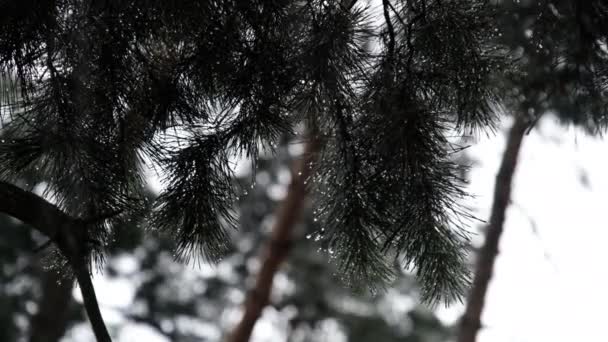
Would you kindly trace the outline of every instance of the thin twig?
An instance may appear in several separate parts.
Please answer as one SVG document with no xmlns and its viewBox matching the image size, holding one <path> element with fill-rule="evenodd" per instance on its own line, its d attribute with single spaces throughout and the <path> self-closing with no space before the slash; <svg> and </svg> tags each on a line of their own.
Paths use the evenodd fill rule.
<svg viewBox="0 0 608 342">
<path fill-rule="evenodd" d="M 389 8 L 390 4 L 388 0 L 383 0 L 383 12 L 389 36 L 388 49 L 388 57 L 392 68 L 393 67 L 392 63 L 394 58 L 395 44 L 395 33 L 391 18 L 389 12 Z"/>
<path fill-rule="evenodd" d="M 397 18 L 403 26 L 407 26 L 405 22 L 402 17 L 401 17 L 399 13 L 394 6 L 389 0 L 387 0 L 388 5 L 391 9 Z"/>
</svg>

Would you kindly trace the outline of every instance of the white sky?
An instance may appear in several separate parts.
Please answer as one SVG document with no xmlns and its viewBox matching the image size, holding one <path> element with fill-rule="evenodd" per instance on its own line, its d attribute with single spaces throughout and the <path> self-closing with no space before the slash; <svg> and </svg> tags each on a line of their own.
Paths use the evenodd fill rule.
<svg viewBox="0 0 608 342">
<path fill-rule="evenodd" d="M 514 182 L 513 203 L 508 210 L 505 230 L 500 245 L 500 252 L 482 320 L 488 328 L 482 330 L 479 342 L 578 341 L 603 341 L 605 336 L 606 310 L 608 306 L 608 271 L 604 265 L 608 255 L 605 245 L 608 240 L 607 222 L 608 202 L 608 144 L 600 139 L 590 137 L 579 130 L 562 128 L 549 116 L 539 122 L 538 128 L 525 138 Z M 505 142 L 504 132 L 494 137 L 482 139 L 467 152 L 478 161 L 471 173 L 471 191 L 478 196 L 475 201 L 479 217 L 488 218 L 495 178 Z M 462 307 L 439 311 L 441 316 L 450 322 L 462 312 Z M 581 177 L 587 177 L 588 188 L 581 181 Z"/>
</svg>

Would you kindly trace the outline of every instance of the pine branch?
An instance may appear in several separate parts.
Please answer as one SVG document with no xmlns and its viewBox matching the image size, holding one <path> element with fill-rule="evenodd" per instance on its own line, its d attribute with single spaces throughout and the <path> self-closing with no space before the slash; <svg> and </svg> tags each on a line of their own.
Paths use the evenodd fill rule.
<svg viewBox="0 0 608 342">
<path fill-rule="evenodd" d="M 307 191 L 305 183 L 312 171 L 310 165 L 315 157 L 318 141 L 310 140 L 307 145 L 304 155 L 294 168 L 292 174 L 292 182 L 289 187 L 288 192 L 277 214 L 277 219 L 272 231 L 272 235 L 265 249 L 263 256 L 263 263 L 258 275 L 254 288 L 250 290 L 245 302 L 244 314 L 241 320 L 233 331 L 232 335 L 228 338 L 229 342 L 248 342 L 254 327 L 264 307 L 268 304 L 274 277 L 282 263 L 286 258 L 290 249 L 291 235 L 302 210 Z"/>
<path fill-rule="evenodd" d="M 72 265 L 82 292 L 84 304 L 98 342 L 112 342 L 100 312 L 95 293 L 87 265 L 86 244 L 86 231 L 82 226 L 82 222 L 69 216 L 52 204 L 42 198 L 4 181 L 0 181 L 0 211 L 22 221 L 54 241 L 62 253 Z"/>
<path fill-rule="evenodd" d="M 523 115 L 518 115 L 508 135 L 507 144 L 499 171 L 496 177 L 496 181 L 493 206 L 492 207 L 489 226 L 487 227 L 485 243 L 479 252 L 473 285 L 470 294 L 466 309 L 461 321 L 458 342 L 475 342 L 477 333 L 481 326 L 481 315 L 484 307 L 486 294 L 493 271 L 496 257 L 498 253 L 499 240 L 503 231 L 506 212 L 511 197 L 512 183 L 523 138 L 529 123 Z"/>
</svg>

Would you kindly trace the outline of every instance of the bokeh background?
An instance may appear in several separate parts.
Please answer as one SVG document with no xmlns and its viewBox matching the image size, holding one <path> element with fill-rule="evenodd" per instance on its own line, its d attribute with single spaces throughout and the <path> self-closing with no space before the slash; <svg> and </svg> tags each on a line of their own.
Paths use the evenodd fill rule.
<svg viewBox="0 0 608 342">
<path fill-rule="evenodd" d="M 605 219 L 608 190 L 608 164 L 604 152 L 608 146 L 604 140 L 574 128 L 563 128 L 548 114 L 525 139 L 514 185 L 514 193 L 484 313 L 480 342 L 522 341 L 594 341 L 604 335 L 608 274 L 602 262 L 606 259 L 606 238 Z M 175 260 L 169 238 L 125 223 L 118 231 L 105 267 L 94 279 L 103 315 L 118 342 L 143 341 L 221 341 L 240 317 L 243 301 L 259 266 L 260 247 L 267 241 L 277 206 L 285 195 L 290 179 L 290 165 L 303 153 L 303 144 L 297 140 L 284 138 L 274 154 L 266 153 L 258 160 L 255 178 L 247 161 L 235 161 L 236 175 L 235 184 L 243 190 L 236 210 L 240 219 L 231 254 L 215 266 L 193 261 L 186 264 Z M 420 305 L 414 278 L 406 270 L 390 288 L 376 294 L 353 292 L 337 279 L 331 253 L 314 237 L 318 228 L 308 204 L 306 212 L 296 230 L 295 240 L 287 262 L 276 277 L 270 306 L 266 308 L 254 331 L 252 342 L 279 341 L 359 342 L 374 341 L 436 342 L 453 340 L 463 305 L 430 308 Z M 77 342 L 95 341 L 82 307 L 79 290 L 45 267 L 45 250 L 35 250 L 44 240 L 17 227 L 20 223 L 7 217 L 1 217 L 2 235 L 0 242 L 0 341 L 28 341 L 43 333 L 50 341 Z M 507 119 L 496 134 L 467 138 L 461 143 L 472 145 L 458 156 L 471 167 L 466 176 L 473 197 L 468 204 L 480 219 L 488 218 L 495 176 L 505 143 L 505 132 L 511 123 Z M 471 228 L 475 233 L 474 246 L 481 244 L 484 226 L 481 222 Z M 151 172 L 151 197 L 161 187 Z"/>
</svg>

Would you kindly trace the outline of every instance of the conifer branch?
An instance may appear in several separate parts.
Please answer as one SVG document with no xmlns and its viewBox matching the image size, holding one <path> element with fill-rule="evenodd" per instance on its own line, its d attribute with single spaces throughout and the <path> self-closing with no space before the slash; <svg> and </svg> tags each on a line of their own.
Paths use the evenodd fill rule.
<svg viewBox="0 0 608 342">
<path fill-rule="evenodd" d="M 268 244 L 264 247 L 263 262 L 253 289 L 251 289 L 245 301 L 244 313 L 241 320 L 237 325 L 228 339 L 228 342 L 245 342 L 249 341 L 254 327 L 264 308 L 268 304 L 274 277 L 282 263 L 286 258 L 291 248 L 291 238 L 294 227 L 298 220 L 303 207 L 307 191 L 305 182 L 309 177 L 312 171 L 311 163 L 313 162 L 318 146 L 318 140 L 311 138 L 302 157 L 292 170 L 292 180 L 285 198 L 277 213 L 277 217 Z"/>
<path fill-rule="evenodd" d="M 475 342 L 477 333 L 481 327 L 481 316 L 485 303 L 485 299 L 491 277 L 493 273 L 495 260 L 497 255 L 500 238 L 503 231 L 507 208 L 510 201 L 512 189 L 512 183 L 522 142 L 529 123 L 527 118 L 522 115 L 517 115 L 508 135 L 505 152 L 496 179 L 493 204 L 489 224 L 486 231 L 486 238 L 484 244 L 478 254 L 476 270 L 471 290 L 465 312 L 461 320 L 458 342 Z"/>
</svg>

